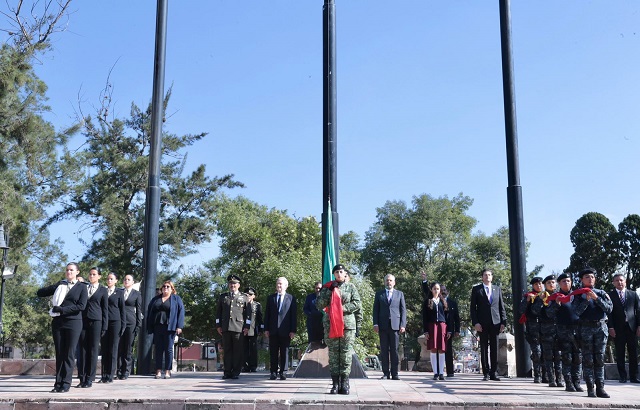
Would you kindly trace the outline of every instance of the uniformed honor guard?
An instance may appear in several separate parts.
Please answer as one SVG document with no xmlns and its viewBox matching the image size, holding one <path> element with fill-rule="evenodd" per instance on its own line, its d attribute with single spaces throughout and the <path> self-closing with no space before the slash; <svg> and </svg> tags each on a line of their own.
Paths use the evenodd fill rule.
<svg viewBox="0 0 640 410">
<path fill-rule="evenodd" d="M 583 392 L 584 390 L 580 385 L 580 381 L 582 377 L 582 356 L 578 341 L 577 328 L 577 324 L 578 318 L 573 307 L 572 284 L 571 277 L 567 273 L 563 273 L 558 276 L 558 281 L 560 288 L 558 293 L 564 297 L 557 298 L 554 307 L 554 312 L 557 323 L 557 332 L 560 349 L 562 353 L 563 370 L 562 370 L 567 392 Z"/>
<path fill-rule="evenodd" d="M 250 325 L 247 336 L 245 338 L 245 350 L 243 368 L 243 372 L 256 372 L 258 361 L 257 341 L 259 334 L 262 334 L 264 330 L 263 317 L 261 306 L 261 304 L 255 300 L 256 292 L 253 287 L 249 287 L 244 290 L 250 306 L 250 312 L 249 317 L 250 321 Z"/>
<path fill-rule="evenodd" d="M 338 264 L 332 269 L 335 280 L 326 283 L 317 298 L 316 305 L 320 310 L 327 308 L 327 313 L 324 317 L 323 321 L 325 336 L 325 341 L 329 350 L 329 366 L 333 384 L 330 393 L 349 394 L 349 375 L 351 370 L 352 356 L 352 347 L 355 338 L 356 320 L 354 313 L 361 309 L 360 297 L 355 286 L 351 283 L 346 282 L 347 271 L 342 264 Z"/>
<path fill-rule="evenodd" d="M 533 312 L 532 307 L 538 295 L 542 292 L 543 286 L 541 277 L 533 277 L 530 282 L 532 290 L 524 295 L 521 301 L 519 312 L 522 316 L 521 317 L 520 323 L 524 322 L 525 337 L 530 346 L 534 383 L 540 383 L 542 374 L 541 350 L 540 331 L 540 325 L 539 316 Z"/>
<path fill-rule="evenodd" d="M 579 332 L 583 358 L 584 379 L 587 385 L 588 397 L 596 397 L 606 398 L 610 397 L 604 389 L 604 358 L 608 337 L 607 315 L 612 311 L 613 305 L 610 297 L 604 290 L 594 288 L 596 281 L 596 270 L 592 268 L 586 268 L 579 273 L 584 292 L 573 299 L 575 311 L 579 318 Z M 594 393 L 594 380 L 596 388 Z"/>
<path fill-rule="evenodd" d="M 224 352 L 224 374 L 221 379 L 238 379 L 241 371 L 244 353 L 243 344 L 244 338 L 248 333 L 251 322 L 249 316 L 251 308 L 247 296 L 239 290 L 241 280 L 237 275 L 229 275 L 227 278 L 229 291 L 220 295 L 217 305 L 217 316 L 216 321 L 217 331 L 222 335 L 222 339 Z"/>
<path fill-rule="evenodd" d="M 557 331 L 556 320 L 551 310 L 549 297 L 556 293 L 557 284 L 555 275 L 548 275 L 543 281 L 545 289 L 536 299 L 532 308 L 533 312 L 538 314 L 540 321 L 543 364 L 543 368 L 547 376 L 549 387 L 565 387 L 562 377 L 562 360 L 557 335 Z"/>
</svg>

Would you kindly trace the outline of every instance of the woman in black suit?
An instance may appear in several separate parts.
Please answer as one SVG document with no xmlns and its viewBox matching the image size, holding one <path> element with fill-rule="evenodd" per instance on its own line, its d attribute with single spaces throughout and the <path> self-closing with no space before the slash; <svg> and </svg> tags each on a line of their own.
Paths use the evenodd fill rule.
<svg viewBox="0 0 640 410">
<path fill-rule="evenodd" d="M 52 307 L 49 313 L 52 317 L 52 331 L 56 355 L 56 380 L 52 392 L 68 392 L 72 381 L 76 350 L 82 329 L 82 312 L 85 308 L 87 301 L 87 292 L 85 286 L 76 282 L 79 271 L 78 265 L 73 261 L 67 265 L 65 275 L 66 279 L 55 284 L 41 288 L 37 292 L 38 297 L 52 296 Z"/>
<path fill-rule="evenodd" d="M 114 272 L 110 272 L 107 277 L 108 307 L 108 324 L 107 331 L 101 341 L 102 353 L 102 376 L 100 382 L 105 383 L 112 383 L 116 371 L 119 341 L 126 325 L 126 319 L 124 305 L 124 294 L 122 289 L 116 289 L 117 277 Z"/>
<path fill-rule="evenodd" d="M 142 320 L 142 312 L 141 308 L 142 302 L 142 298 L 141 293 L 133 288 L 134 282 L 134 277 L 129 274 L 124 277 L 123 283 L 124 287 L 124 299 L 126 319 L 126 324 L 124 332 L 120 340 L 118 359 L 118 379 L 123 380 L 128 378 L 132 370 L 132 354 L 134 342 L 140 328 Z"/>
<path fill-rule="evenodd" d="M 99 284 L 101 276 L 100 268 L 94 267 L 89 270 L 87 289 L 88 298 L 87 305 L 83 313 L 83 327 L 80 339 L 80 356 L 78 360 L 78 376 L 81 382 L 77 387 L 87 388 L 91 387 L 95 377 L 101 336 L 106 334 L 108 323 L 108 292 L 106 287 Z"/>
<path fill-rule="evenodd" d="M 147 329 L 148 333 L 153 333 L 153 342 L 155 346 L 156 379 L 161 378 L 163 369 L 165 378 L 170 378 L 173 361 L 173 348 L 175 335 L 181 335 L 185 316 L 183 301 L 176 293 L 175 287 L 171 281 L 165 281 L 161 288 L 161 294 L 154 297 L 149 303 L 147 319 L 148 328 Z"/>
</svg>

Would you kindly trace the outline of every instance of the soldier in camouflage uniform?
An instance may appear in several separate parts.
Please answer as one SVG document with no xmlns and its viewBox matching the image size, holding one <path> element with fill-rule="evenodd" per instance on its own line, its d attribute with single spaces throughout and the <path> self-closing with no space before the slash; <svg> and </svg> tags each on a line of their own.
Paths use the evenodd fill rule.
<svg viewBox="0 0 640 410">
<path fill-rule="evenodd" d="M 542 281 L 546 289 L 536 299 L 533 304 L 532 311 L 539 316 L 540 322 L 541 336 L 542 354 L 545 372 L 549 383 L 549 387 L 564 387 L 564 383 L 562 379 L 562 366 L 561 357 L 557 335 L 556 321 L 552 313 L 546 298 L 556 292 L 556 275 L 549 275 Z"/>
<path fill-rule="evenodd" d="M 250 307 L 249 320 L 250 318 L 251 323 L 244 341 L 244 352 L 243 372 L 256 372 L 258 359 L 257 342 L 258 336 L 263 333 L 264 329 L 261 304 L 255 300 L 256 293 L 254 288 L 249 287 L 244 290 Z"/>
<path fill-rule="evenodd" d="M 559 298 L 552 304 L 553 308 L 553 313 L 556 318 L 558 339 L 562 355 L 562 359 L 563 365 L 562 370 L 567 392 L 583 392 L 580 382 L 582 375 L 582 356 L 579 344 L 577 325 L 578 316 L 576 314 L 573 305 L 573 295 L 568 302 L 563 303 Z M 558 282 L 560 287 L 559 294 L 566 296 L 572 292 L 572 282 L 570 277 L 567 273 L 563 273 L 558 276 Z"/>
<path fill-rule="evenodd" d="M 353 344 L 355 339 L 356 321 L 354 313 L 361 309 L 361 303 L 359 295 L 354 285 L 345 281 L 347 271 L 343 265 L 339 264 L 332 269 L 336 280 L 326 283 L 317 298 L 316 306 L 321 310 L 329 306 L 329 310 L 324 317 L 323 322 L 325 334 L 325 341 L 329 350 L 329 366 L 333 384 L 330 393 L 349 394 L 349 376 L 351 369 Z M 330 330 L 332 313 L 341 316 L 344 323 L 344 333 L 342 337 L 330 338 Z M 331 300 L 334 295 L 339 298 L 342 308 L 342 312 L 331 312 L 331 306 L 336 304 Z"/>
<path fill-rule="evenodd" d="M 250 307 L 246 294 L 239 292 L 240 278 L 235 275 L 227 276 L 229 291 L 220 295 L 217 305 L 217 316 L 216 321 L 217 331 L 222 335 L 222 339 L 224 354 L 224 374 L 221 379 L 238 379 L 241 371 L 244 353 L 243 346 L 244 336 L 246 336 L 251 323 L 249 316 L 250 311 Z"/>
<path fill-rule="evenodd" d="M 540 337 L 541 339 L 539 316 L 532 311 L 533 304 L 536 299 L 543 289 L 542 278 L 538 277 L 533 277 L 530 282 L 532 288 L 532 292 L 525 294 L 521 301 L 519 311 L 520 315 L 525 315 L 526 319 L 525 326 L 525 337 L 530 346 L 531 352 L 531 358 L 533 366 L 532 371 L 534 379 L 534 383 L 540 383 L 542 371 L 541 354 L 542 356 Z"/>
<path fill-rule="evenodd" d="M 604 389 L 604 357 L 608 336 L 607 315 L 613 310 L 613 304 L 608 294 L 604 290 L 594 288 L 596 281 L 596 270 L 588 267 L 579 273 L 583 288 L 588 289 L 587 293 L 582 294 L 574 298 L 574 309 L 579 318 L 579 331 L 583 357 L 584 376 L 589 397 L 599 397 L 606 398 L 610 397 Z M 594 393 L 594 380 L 596 389 Z"/>
</svg>

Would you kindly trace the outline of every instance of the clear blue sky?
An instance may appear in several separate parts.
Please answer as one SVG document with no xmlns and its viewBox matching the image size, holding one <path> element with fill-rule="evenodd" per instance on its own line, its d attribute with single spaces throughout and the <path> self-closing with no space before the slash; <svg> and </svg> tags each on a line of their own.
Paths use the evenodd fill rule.
<svg viewBox="0 0 640 410">
<path fill-rule="evenodd" d="M 375 221 L 376 209 L 389 200 L 411 200 L 413 195 L 454 196 L 460 191 L 476 200 L 469 213 L 478 219 L 477 229 L 489 234 L 508 222 L 506 195 L 507 184 L 498 1 L 362 0 L 336 0 L 338 112 L 338 207 L 341 233 L 352 230 L 363 236 Z M 568 235 L 578 217 L 591 210 L 605 214 L 616 225 L 629 213 L 640 213 L 638 152 L 640 147 L 640 1 L 523 0 L 511 2 L 520 165 L 526 239 L 531 243 L 527 268 L 544 263 L 546 272 L 566 268 L 573 250 Z M 169 1 L 166 87 L 174 84 L 166 130 L 176 133 L 210 132 L 208 137 L 188 152 L 190 165 L 206 164 L 210 176 L 232 173 L 248 187 L 240 192 L 256 202 L 288 211 L 296 217 L 322 214 L 322 0 L 257 1 Z M 143 107 L 151 100 L 156 1 L 74 1 L 67 31 L 54 36 L 52 49 L 36 70 L 49 87 L 52 122 L 60 129 L 72 123 L 79 94 L 86 112 L 96 105 L 110 68 L 117 116 L 127 116 L 132 100 Z M 71 259 L 83 253 L 70 234 L 78 226 L 60 223 L 51 233 L 64 237 Z M 188 262 L 196 265 L 216 255 L 216 245 L 209 245 Z"/>
</svg>

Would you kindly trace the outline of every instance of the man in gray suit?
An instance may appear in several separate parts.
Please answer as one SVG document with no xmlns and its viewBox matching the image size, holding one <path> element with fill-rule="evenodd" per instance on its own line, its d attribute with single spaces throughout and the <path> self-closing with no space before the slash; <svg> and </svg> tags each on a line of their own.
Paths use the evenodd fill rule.
<svg viewBox="0 0 640 410">
<path fill-rule="evenodd" d="M 276 292 L 267 298 L 266 310 L 264 320 L 264 333 L 269 341 L 270 365 L 270 380 L 276 380 L 279 375 L 279 380 L 286 380 L 285 369 L 288 348 L 297 331 L 297 309 L 296 300 L 291 294 L 285 293 L 288 286 L 288 280 L 284 277 L 279 277 L 276 282 Z"/>
<path fill-rule="evenodd" d="M 624 275 L 618 273 L 613 276 L 613 282 L 615 289 L 609 293 L 613 306 L 612 312 L 608 314 L 608 326 L 609 336 L 613 337 L 616 354 L 616 362 L 619 373 L 619 379 L 620 383 L 624 383 L 628 380 L 633 383 L 640 383 L 638 376 L 638 365 L 637 352 L 638 336 L 640 336 L 640 323 L 637 321 L 640 316 L 640 302 L 638 296 L 635 292 L 631 291 L 626 288 L 626 279 Z M 627 379 L 627 374 L 625 366 L 625 350 L 628 350 L 629 364 L 629 379 Z"/>
<path fill-rule="evenodd" d="M 403 292 L 394 289 L 395 285 L 395 278 L 392 274 L 387 274 L 384 279 L 385 285 L 385 289 L 378 291 L 375 296 L 373 310 L 373 319 L 374 331 L 379 334 L 382 359 L 383 378 L 399 380 L 398 371 L 399 356 L 398 358 L 399 333 L 404 333 L 406 325 L 406 312 L 405 301 Z"/>
</svg>

